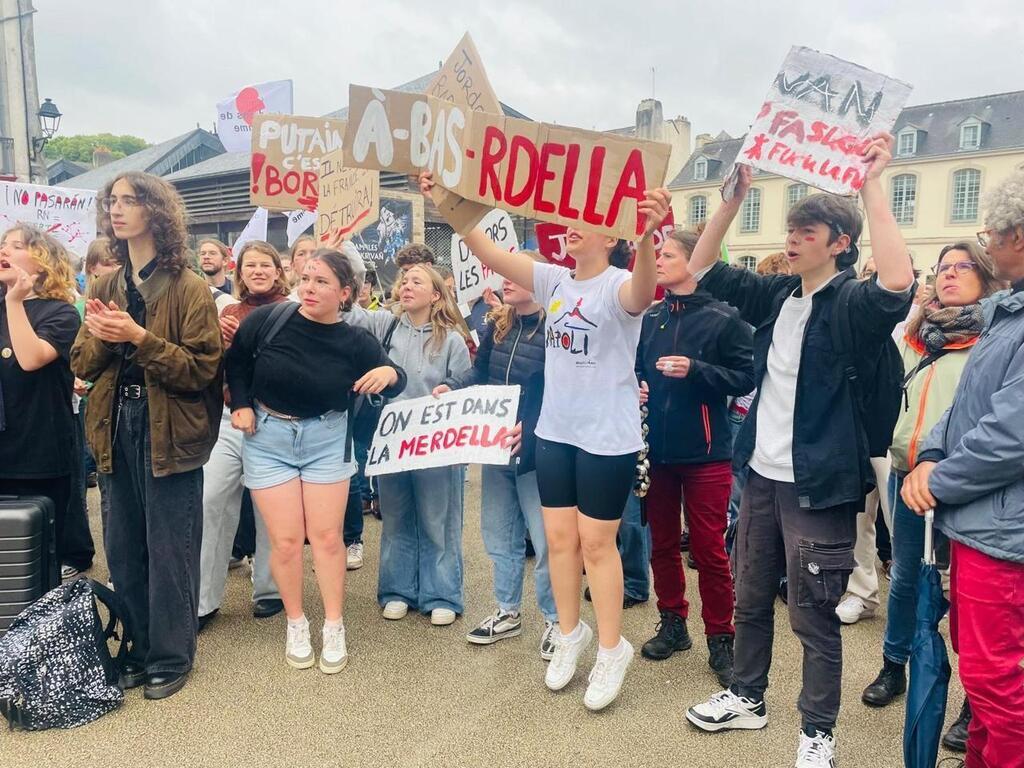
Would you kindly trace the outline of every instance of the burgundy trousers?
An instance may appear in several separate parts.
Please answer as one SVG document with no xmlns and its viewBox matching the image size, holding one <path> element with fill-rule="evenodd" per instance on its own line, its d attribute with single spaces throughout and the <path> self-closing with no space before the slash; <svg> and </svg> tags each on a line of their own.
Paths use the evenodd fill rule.
<svg viewBox="0 0 1024 768">
<path fill-rule="evenodd" d="M 652 540 L 651 563 L 659 611 L 671 611 L 687 619 L 689 606 L 685 596 L 685 577 L 679 545 L 682 527 L 680 512 L 684 498 L 691 553 L 697 566 L 704 626 L 706 635 L 733 634 L 734 585 L 725 544 L 728 505 L 732 481 L 731 462 L 724 461 L 704 464 L 660 464 L 652 466 L 652 481 L 645 501 Z"/>
</svg>

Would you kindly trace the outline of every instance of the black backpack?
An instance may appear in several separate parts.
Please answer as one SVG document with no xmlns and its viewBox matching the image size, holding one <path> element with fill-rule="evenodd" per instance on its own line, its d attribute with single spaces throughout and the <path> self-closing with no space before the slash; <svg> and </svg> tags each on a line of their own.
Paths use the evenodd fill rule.
<svg viewBox="0 0 1024 768">
<path fill-rule="evenodd" d="M 130 625 L 123 601 L 113 591 L 90 579 L 81 578 L 62 584 L 41 597 L 18 616 L 0 642 L 0 711 L 7 719 L 10 727 L 19 726 L 27 730 L 76 727 L 93 721 L 121 705 L 123 698 L 120 678 L 131 637 Z M 106 642 L 111 638 L 120 639 L 117 655 L 111 655 Z M 105 605 L 109 618 L 104 626 L 96 602 Z M 116 632 L 118 622 L 123 627 L 119 637 Z"/>
<path fill-rule="evenodd" d="M 850 298 L 857 285 L 857 280 L 849 279 L 839 287 L 833 309 L 831 327 L 833 349 L 843 365 L 845 374 L 850 383 L 855 405 L 855 415 L 866 434 L 870 457 L 884 457 L 890 447 L 902 400 L 904 383 L 903 363 L 895 341 L 890 337 L 886 338 L 876 357 L 870 353 L 876 350 L 866 350 L 867 354 L 859 353 L 854 348 L 850 323 Z"/>
</svg>

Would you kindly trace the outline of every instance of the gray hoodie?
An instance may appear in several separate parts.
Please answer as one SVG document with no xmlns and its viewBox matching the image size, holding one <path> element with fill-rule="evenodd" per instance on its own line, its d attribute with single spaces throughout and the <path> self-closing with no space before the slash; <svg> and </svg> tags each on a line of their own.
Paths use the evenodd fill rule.
<svg viewBox="0 0 1024 768">
<path fill-rule="evenodd" d="M 433 388 L 441 384 L 446 378 L 463 374 L 471 367 L 468 348 L 462 336 L 456 330 L 449 330 L 440 350 L 435 350 L 432 335 L 432 328 L 429 322 L 421 326 L 413 326 L 407 314 L 402 313 L 392 336 L 389 355 L 393 361 L 404 369 L 407 375 L 407 384 L 405 390 L 391 402 L 431 395 Z M 382 343 L 394 318 L 390 311 L 366 312 L 366 328 Z"/>
</svg>

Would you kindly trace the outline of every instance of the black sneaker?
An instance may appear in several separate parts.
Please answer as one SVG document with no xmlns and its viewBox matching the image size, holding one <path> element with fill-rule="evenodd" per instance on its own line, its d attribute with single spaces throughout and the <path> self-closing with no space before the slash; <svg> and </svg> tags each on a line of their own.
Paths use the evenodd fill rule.
<svg viewBox="0 0 1024 768">
<path fill-rule="evenodd" d="M 896 697 L 905 693 L 907 684 L 906 677 L 905 665 L 883 657 L 883 667 L 875 680 L 863 691 L 862 702 L 868 706 L 877 707 L 884 707 L 891 703 Z"/>
<path fill-rule="evenodd" d="M 968 729 L 972 716 L 971 709 L 968 701 L 965 697 L 960 714 L 944 735 L 942 739 L 942 744 L 948 749 L 962 753 L 966 752 L 968 736 Z"/>
<path fill-rule="evenodd" d="M 661 611 L 661 619 L 656 629 L 657 634 L 642 646 L 641 653 L 644 657 L 653 660 L 663 660 L 668 658 L 677 651 L 689 650 L 692 646 L 692 640 L 688 632 L 685 620 L 676 613 L 669 611 Z"/>
<path fill-rule="evenodd" d="M 497 609 L 493 614 L 485 619 L 476 627 L 467 634 L 466 639 L 470 644 L 489 645 L 504 639 L 521 635 L 522 627 L 520 614 L 507 612 Z"/>
<path fill-rule="evenodd" d="M 709 666 L 714 671 L 719 682 L 724 688 L 731 685 L 734 671 L 734 636 L 728 634 L 712 635 L 707 638 L 707 643 L 709 651 Z"/>
</svg>

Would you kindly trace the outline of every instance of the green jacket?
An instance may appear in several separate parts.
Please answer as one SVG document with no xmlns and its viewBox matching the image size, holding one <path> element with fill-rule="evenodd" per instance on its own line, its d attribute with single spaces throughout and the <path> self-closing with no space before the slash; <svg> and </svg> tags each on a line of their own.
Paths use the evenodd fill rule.
<svg viewBox="0 0 1024 768">
<path fill-rule="evenodd" d="M 176 275 L 159 268 L 145 280 L 135 283 L 146 304 L 146 336 L 135 352 L 135 359 L 144 371 L 148 395 L 152 472 L 156 478 L 200 468 L 207 460 L 218 436 L 223 404 L 221 367 L 223 346 L 214 299 L 205 281 L 187 269 Z M 84 323 L 71 352 L 72 369 L 79 378 L 93 382 L 86 417 L 86 436 L 101 473 L 113 473 L 113 432 L 116 427 L 117 388 L 122 364 L 121 345 L 108 344 L 92 336 Z M 128 305 L 124 268 L 94 280 L 88 296 L 126 309 Z"/>
<path fill-rule="evenodd" d="M 976 339 L 964 344 L 947 346 L 950 351 L 915 374 L 907 386 L 904 405 L 895 428 L 890 451 L 893 469 L 906 473 L 912 470 L 916 464 L 922 442 L 952 403 L 960 379 Z M 920 340 L 905 337 L 899 344 L 905 374 L 909 374 L 928 354 Z"/>
</svg>

